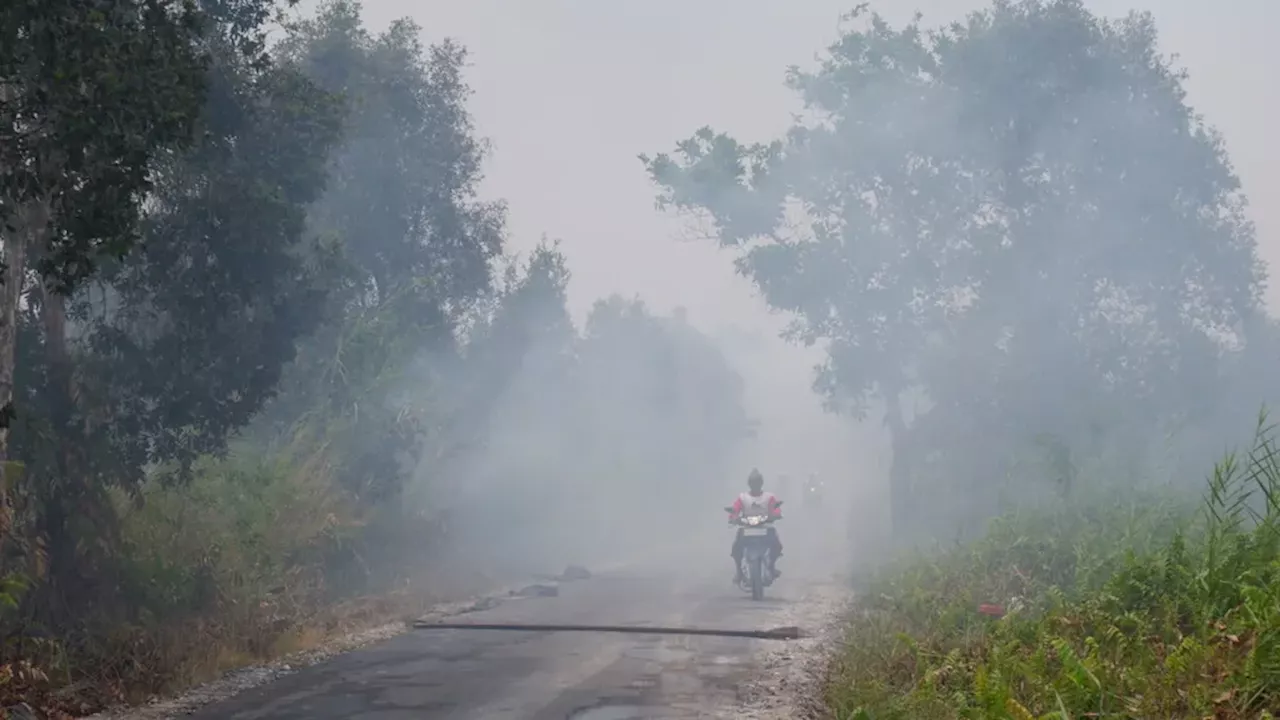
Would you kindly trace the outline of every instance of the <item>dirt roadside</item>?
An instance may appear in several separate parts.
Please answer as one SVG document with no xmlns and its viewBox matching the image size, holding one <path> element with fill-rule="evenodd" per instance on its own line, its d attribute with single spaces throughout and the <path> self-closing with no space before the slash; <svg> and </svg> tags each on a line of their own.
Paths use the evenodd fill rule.
<svg viewBox="0 0 1280 720">
<path fill-rule="evenodd" d="M 830 661 L 839 650 L 844 620 L 853 598 L 846 582 L 837 577 L 830 582 L 811 586 L 783 616 L 782 623 L 804 628 L 811 633 L 809 637 L 789 642 L 772 644 L 761 650 L 754 659 L 754 677 L 741 689 L 739 705 L 720 717 L 744 720 L 828 720 L 830 715 L 823 702 L 824 685 Z"/>
</svg>

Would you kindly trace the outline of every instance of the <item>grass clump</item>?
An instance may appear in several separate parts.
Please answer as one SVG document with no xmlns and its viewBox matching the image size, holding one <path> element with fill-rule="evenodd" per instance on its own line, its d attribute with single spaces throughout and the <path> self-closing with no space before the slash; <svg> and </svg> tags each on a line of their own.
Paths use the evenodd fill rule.
<svg viewBox="0 0 1280 720">
<path fill-rule="evenodd" d="M 198 462 L 189 483 L 168 483 L 158 471 L 133 494 L 113 493 L 109 498 L 115 521 L 116 549 L 104 574 L 112 580 L 95 611 L 78 616 L 73 624 L 51 630 L 31 624 L 19 614 L 16 601 L 0 604 L 0 620 L 14 627 L 0 645 L 0 708 L 24 702 L 50 717 L 75 717 L 121 702 L 133 703 L 188 687 L 235 668 L 312 647 L 353 630 L 376 625 L 419 610 L 431 595 L 400 574 L 389 580 L 374 576 L 365 557 L 382 549 L 380 532 L 401 531 L 426 543 L 438 540 L 422 524 L 410 525 L 410 515 L 360 503 L 338 484 L 325 447 L 302 452 L 267 454 L 246 449 Z"/>
<path fill-rule="evenodd" d="M 1214 468 L 1200 514 L 1189 504 L 1149 497 L 1089 504 L 1067 504 L 1055 510 L 1001 517 L 980 542 L 928 558 L 919 557 L 882 572 L 872 583 L 848 629 L 846 647 L 832 669 L 826 699 L 837 718 L 863 720 L 958 718 L 1262 718 L 1280 714 L 1280 457 L 1272 427 L 1262 423 L 1246 458 L 1227 457 Z M 982 604 L 998 605 L 1003 614 L 982 614 Z"/>
</svg>

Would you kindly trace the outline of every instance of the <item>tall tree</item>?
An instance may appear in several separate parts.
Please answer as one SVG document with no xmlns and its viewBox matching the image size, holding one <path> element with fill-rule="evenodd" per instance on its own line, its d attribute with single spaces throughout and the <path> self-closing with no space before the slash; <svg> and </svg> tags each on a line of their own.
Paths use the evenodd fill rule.
<svg viewBox="0 0 1280 720">
<path fill-rule="evenodd" d="M 139 203 L 148 186 L 149 164 L 156 151 L 188 144 L 200 106 L 203 83 L 198 12 L 189 4 L 164 0 L 139 0 L 135 2 L 85 2 L 81 0 L 16 0 L 0 10 L 0 215 L 5 269 L 3 293 L 0 297 L 0 403 L 7 423 L 11 410 L 18 313 L 29 267 L 51 288 L 62 292 L 91 273 L 95 261 L 104 255 L 120 255 L 136 241 Z M 0 453 L 6 453 L 7 431 L 0 429 Z"/>
<path fill-rule="evenodd" d="M 565 410 L 571 416 L 576 403 L 570 390 L 577 370 L 576 351 L 577 334 L 567 308 L 567 287 L 570 277 L 566 260 L 555 244 L 544 241 L 526 258 L 510 256 L 488 303 L 482 308 L 466 333 L 459 357 L 447 376 L 454 389 L 451 413 L 455 414 L 454 436 L 461 446 L 458 450 L 473 459 L 484 456 L 512 435 L 520 435 L 520 444 L 542 447 L 552 456 L 558 447 L 559 422 L 538 422 Z"/>
<path fill-rule="evenodd" d="M 666 317 L 653 312 L 643 302 L 614 296 L 596 302 L 587 319 L 579 346 L 578 394 L 583 402 L 575 436 L 602 476 L 614 482 L 601 481 L 597 497 L 616 503 L 623 490 L 616 484 L 642 481 L 651 493 L 681 498 L 680 506 L 667 509 L 672 522 L 705 516 L 706 508 L 716 506 L 735 449 L 752 431 L 744 405 L 742 379 L 717 345 L 678 314 Z"/>
<path fill-rule="evenodd" d="M 636 492 L 679 501 L 662 508 L 665 523 L 703 522 L 708 507 L 715 507 L 734 450 L 751 429 L 743 406 L 742 381 L 716 345 L 680 317 L 657 316 L 640 301 L 611 297 L 595 303 L 580 334 L 574 330 L 564 301 L 568 274 L 559 251 L 545 245 L 503 276 L 496 304 L 473 329 L 451 385 L 464 393 L 456 405 L 468 420 L 456 428 L 468 440 L 442 475 L 450 484 L 437 488 L 463 523 L 464 546 L 494 550 L 493 562 L 543 561 L 630 548 L 654 531 L 646 524 L 617 524 L 617 513 Z M 521 548 L 510 547 L 512 533 L 521 536 Z"/>
<path fill-rule="evenodd" d="M 1186 106 L 1182 75 L 1157 54 L 1155 24 L 1148 14 L 1110 22 L 1093 16 L 1079 0 L 1002 0 L 948 28 L 926 31 L 916 21 L 897 29 L 877 15 L 833 44 L 816 72 L 790 71 L 788 85 L 802 97 L 813 118 L 769 145 L 746 145 L 705 128 L 679 146 L 677 156 L 643 157 L 666 205 L 710 214 L 722 244 L 739 251 L 739 265 L 775 307 L 794 313 L 793 338 L 831 344 L 816 384 L 835 406 L 862 413 L 871 401 L 883 402 L 894 441 L 894 519 L 900 523 L 906 515 L 908 464 L 916 455 L 902 401 L 913 393 L 925 395 L 936 441 L 940 426 L 959 449 L 964 427 L 981 428 L 992 457 L 1002 442 L 1083 427 L 1100 408 L 1130 407 L 1155 419 L 1184 412 L 1213 370 L 1223 336 L 1257 313 L 1264 275 L 1240 190 L 1219 137 Z M 993 469 L 971 467 L 973 479 Z"/>
<path fill-rule="evenodd" d="M 424 353 L 451 354 L 456 327 L 468 308 L 488 291 L 493 262 L 502 251 L 504 214 L 502 205 L 476 199 L 484 146 L 475 136 L 465 104 L 469 92 L 462 75 L 466 51 L 449 41 L 426 48 L 419 39 L 422 30 L 407 19 L 394 22 L 383 34 L 373 35 L 362 25 L 360 4 L 351 0 L 327 0 L 312 18 L 290 25 L 279 52 L 321 88 L 344 97 L 344 140 L 332 163 L 329 188 L 309 218 L 315 231 L 338 241 L 347 270 L 344 291 L 333 296 L 329 318 L 307 343 L 284 379 L 281 395 L 260 423 L 278 437 L 295 437 L 300 430 L 324 439 L 341 459 L 342 475 L 352 491 L 369 500 L 395 498 L 422 448 L 423 428 L 435 422 L 427 408 L 407 403 L 405 386 L 426 384 L 431 373 L 420 365 Z"/>
<path fill-rule="evenodd" d="M 421 28 L 409 20 L 397 20 L 382 35 L 371 36 L 360 23 L 360 4 L 351 0 L 328 0 L 314 18 L 292 26 L 281 52 L 304 69 L 317 85 L 347 99 L 346 142 L 335 161 L 331 188 L 313 216 L 319 230 L 338 236 L 358 275 L 351 303 L 396 309 L 408 329 L 448 334 L 460 308 L 487 290 L 492 262 L 502 250 L 503 205 L 476 199 L 484 146 L 475 136 L 465 103 L 470 92 L 462 77 L 466 50 L 449 41 L 427 48 L 420 43 Z"/>
<path fill-rule="evenodd" d="M 40 509 L 40 526 L 49 546 L 51 575 L 61 586 L 61 599 L 92 596 L 78 581 L 92 578 L 95 563 L 78 556 L 93 535 L 110 543 L 111 509 L 103 494 L 109 486 L 135 487 L 148 468 L 173 462 L 181 472 L 200 454 L 221 451 L 230 435 L 245 424 L 273 391 L 282 367 L 294 357 L 294 341 L 315 327 L 332 277 L 326 258 L 333 253 L 307 243 L 305 211 L 323 190 L 329 154 L 340 132 L 338 105 L 293 69 L 273 63 L 233 14 L 227 17 L 204 16 L 200 111 L 195 125 L 200 139 L 184 148 L 153 152 L 149 157 L 146 201 L 137 227 L 145 249 L 119 259 L 101 258 L 99 274 L 74 288 L 36 284 L 28 296 L 26 332 L 18 373 L 26 411 L 17 426 L 15 450 L 27 464 Z"/>
</svg>

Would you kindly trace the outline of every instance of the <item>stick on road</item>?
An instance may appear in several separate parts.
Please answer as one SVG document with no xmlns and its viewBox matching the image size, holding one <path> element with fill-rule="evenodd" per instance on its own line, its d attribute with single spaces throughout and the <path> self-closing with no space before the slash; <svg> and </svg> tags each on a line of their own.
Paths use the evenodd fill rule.
<svg viewBox="0 0 1280 720">
<path fill-rule="evenodd" d="M 537 623 L 474 623 L 418 622 L 412 626 L 419 630 L 441 629 L 496 630 L 532 632 L 590 632 L 611 633 L 706 636 L 782 640 L 798 639 L 806 636 L 800 628 L 793 626 L 776 627 L 766 630 L 753 630 L 718 628 L 655 626 L 647 625 L 600 625 Z"/>
</svg>

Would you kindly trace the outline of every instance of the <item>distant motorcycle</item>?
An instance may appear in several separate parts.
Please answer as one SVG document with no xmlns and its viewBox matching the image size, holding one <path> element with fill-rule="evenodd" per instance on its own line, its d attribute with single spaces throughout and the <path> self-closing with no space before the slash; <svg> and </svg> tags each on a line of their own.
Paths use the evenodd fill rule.
<svg viewBox="0 0 1280 720">
<path fill-rule="evenodd" d="M 768 516 L 767 512 L 757 510 L 746 512 L 735 520 L 731 520 L 730 524 L 736 526 L 742 538 L 742 558 L 741 587 L 750 592 L 753 600 L 758 601 L 763 599 L 764 588 L 770 586 L 776 578 L 771 570 L 772 564 L 770 556 L 772 549 L 769 539 L 770 530 L 775 519 Z M 726 511 L 732 513 L 734 508 L 726 507 Z M 776 506 L 781 507 L 781 501 Z"/>
<path fill-rule="evenodd" d="M 807 509 L 817 510 L 821 508 L 823 504 L 823 486 L 822 482 L 814 478 L 810 478 L 805 486 L 804 499 L 804 504 Z"/>
</svg>

